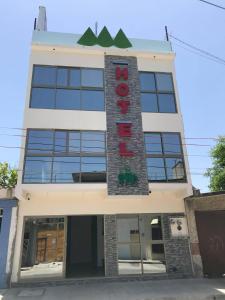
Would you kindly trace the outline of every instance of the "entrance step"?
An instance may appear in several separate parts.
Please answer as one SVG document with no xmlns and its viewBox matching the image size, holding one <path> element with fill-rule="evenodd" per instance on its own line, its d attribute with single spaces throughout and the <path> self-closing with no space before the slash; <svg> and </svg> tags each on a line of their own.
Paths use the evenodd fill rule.
<svg viewBox="0 0 225 300">
<path fill-rule="evenodd" d="M 139 281 L 158 280 L 173 279 L 177 279 L 192 278 L 191 276 L 187 276 L 179 274 L 173 275 L 172 276 L 167 274 L 151 274 L 153 275 L 137 276 L 126 276 L 110 277 L 106 277 L 84 278 L 80 278 L 60 279 L 56 279 L 41 281 L 34 281 L 29 280 L 25 281 L 21 281 L 17 283 L 13 283 L 12 282 L 11 287 L 15 288 L 19 288 L 24 287 L 24 288 L 45 287 L 55 286 L 68 285 L 83 285 L 93 283 L 97 283 L 118 282 L 124 282 Z"/>
</svg>

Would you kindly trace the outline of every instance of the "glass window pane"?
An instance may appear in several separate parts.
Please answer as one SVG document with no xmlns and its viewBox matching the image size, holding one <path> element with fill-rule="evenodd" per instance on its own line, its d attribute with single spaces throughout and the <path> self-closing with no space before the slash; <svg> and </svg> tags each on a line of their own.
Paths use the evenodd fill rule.
<svg viewBox="0 0 225 300">
<path fill-rule="evenodd" d="M 29 130 L 28 133 L 27 152 L 29 154 L 36 154 L 34 153 L 43 154 L 48 154 L 52 153 L 53 149 L 53 131 L 49 130 Z"/>
<path fill-rule="evenodd" d="M 89 69 L 82 69 L 81 72 L 81 80 L 82 86 L 87 87 L 103 87 L 103 70 Z"/>
<path fill-rule="evenodd" d="M 174 95 L 172 94 L 158 94 L 159 108 L 159 112 L 170 113 L 174 113 L 176 112 L 175 99 Z"/>
<path fill-rule="evenodd" d="M 163 158 L 147 158 L 147 162 L 148 178 L 151 181 L 157 181 L 166 180 L 165 168 L 164 167 L 164 162 Z"/>
<path fill-rule="evenodd" d="M 24 173 L 24 177 L 23 182 L 26 183 L 50 183 L 51 181 L 51 176 L 52 158 L 50 157 L 26 157 L 25 162 Z"/>
<path fill-rule="evenodd" d="M 160 240 L 164 239 L 162 237 L 162 232 L 161 217 L 159 216 L 155 216 L 150 219 L 151 229 L 151 239 L 154 240 Z"/>
<path fill-rule="evenodd" d="M 56 153 L 59 152 L 66 152 L 67 150 L 66 144 L 67 142 L 67 132 L 65 131 L 55 131 L 55 145 L 54 150 Z"/>
<path fill-rule="evenodd" d="M 80 73 L 80 69 L 78 69 L 72 68 L 74 69 L 70 69 L 70 81 L 69 85 L 72 87 L 79 87 L 81 86 Z"/>
<path fill-rule="evenodd" d="M 117 238 L 118 242 L 127 242 L 125 243 L 132 242 L 139 243 L 139 230 L 138 217 L 134 216 L 135 217 L 118 217 L 117 220 Z M 134 240 L 134 235 L 136 235 L 136 237 Z"/>
<path fill-rule="evenodd" d="M 41 88 L 32 88 L 31 98 L 31 102 L 30 106 L 33 108 L 54 108 L 55 104 L 55 89 Z"/>
<path fill-rule="evenodd" d="M 166 158 L 166 163 L 167 175 L 167 179 L 170 180 L 183 180 L 185 177 L 184 167 L 183 160 L 179 158 Z"/>
<path fill-rule="evenodd" d="M 170 74 L 156 73 L 157 90 L 160 91 L 171 91 L 172 93 L 173 89 L 173 86 L 172 75 Z"/>
<path fill-rule="evenodd" d="M 161 216 L 147 215 L 142 218 L 142 233 L 141 237 L 142 247 L 143 269 L 144 273 L 165 273 L 166 271 L 165 260 L 163 240 L 162 233 L 161 220 Z"/>
<path fill-rule="evenodd" d="M 96 153 L 104 153 L 105 151 L 105 136 L 104 132 L 82 132 L 81 135 L 82 142 L 81 147 L 82 145 L 81 150 L 83 152 Z"/>
<path fill-rule="evenodd" d="M 56 82 L 56 67 L 37 66 L 34 66 L 33 83 L 33 85 L 48 85 L 55 86 Z"/>
<path fill-rule="evenodd" d="M 58 68 L 57 71 L 57 86 L 67 86 L 68 84 L 68 69 L 64 68 Z"/>
<path fill-rule="evenodd" d="M 139 75 L 140 73 L 139 77 L 140 75 L 140 81 L 141 91 L 155 91 L 156 89 L 154 73 L 150 73 L 140 72 Z"/>
<path fill-rule="evenodd" d="M 24 233 L 22 254 L 21 269 L 21 279 L 33 279 L 55 277 L 62 277 L 63 273 L 64 249 L 65 245 L 64 228 L 64 218 L 26 218 L 25 223 Z"/>
<path fill-rule="evenodd" d="M 79 182 L 80 172 L 80 157 L 55 157 L 53 163 L 53 169 L 52 182 L 64 183 L 68 183 Z"/>
<path fill-rule="evenodd" d="M 69 132 L 69 152 L 80 152 L 80 132 Z"/>
<path fill-rule="evenodd" d="M 83 90 L 82 93 L 81 109 L 86 110 L 88 110 L 93 111 L 91 110 L 98 111 L 104 111 L 105 107 L 104 106 L 104 92 L 102 91 L 87 91 Z"/>
<path fill-rule="evenodd" d="M 152 93 L 141 93 L 141 102 L 142 112 L 158 112 L 157 97 L 157 95 Z"/>
<path fill-rule="evenodd" d="M 78 90 L 71 90 L 61 89 L 57 89 L 56 94 L 56 108 L 61 109 L 66 109 L 70 110 L 75 109 L 80 109 L 80 91 Z"/>
<path fill-rule="evenodd" d="M 160 134 L 156 133 L 145 133 L 144 135 L 145 139 L 145 143 L 146 153 L 149 154 L 162 154 L 162 151 L 161 138 Z"/>
<path fill-rule="evenodd" d="M 81 173 L 82 171 L 81 177 L 82 175 L 81 180 L 83 182 L 105 182 L 106 180 L 106 158 L 104 157 L 81 157 Z"/>
<path fill-rule="evenodd" d="M 181 154 L 181 147 L 179 134 L 174 133 L 165 133 L 163 134 L 162 135 L 163 145 L 165 155 L 166 154 Z"/>
</svg>

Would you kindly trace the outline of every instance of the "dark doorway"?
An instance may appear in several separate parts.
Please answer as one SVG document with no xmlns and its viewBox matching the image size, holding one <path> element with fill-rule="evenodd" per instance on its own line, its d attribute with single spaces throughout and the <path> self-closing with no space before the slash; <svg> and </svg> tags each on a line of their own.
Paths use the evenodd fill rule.
<svg viewBox="0 0 225 300">
<path fill-rule="evenodd" d="M 68 216 L 67 237 L 67 248 L 66 271 L 66 277 L 85 277 L 100 276 L 104 276 L 104 243 L 103 220 L 103 216 Z"/>
<path fill-rule="evenodd" d="M 197 229 L 198 233 L 200 250 L 203 264 L 203 269 L 204 275 L 211 277 L 219 277 L 225 275 L 225 235 L 225 211 L 195 211 Z"/>
</svg>

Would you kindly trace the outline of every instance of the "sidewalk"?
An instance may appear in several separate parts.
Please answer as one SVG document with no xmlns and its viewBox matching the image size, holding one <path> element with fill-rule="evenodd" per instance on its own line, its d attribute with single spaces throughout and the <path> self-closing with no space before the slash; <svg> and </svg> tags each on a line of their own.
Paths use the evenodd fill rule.
<svg viewBox="0 0 225 300">
<path fill-rule="evenodd" d="M 128 300 L 173 300 L 178 299 L 185 300 L 189 299 L 201 300 L 205 299 L 209 300 L 214 299 L 225 299 L 225 279 L 181 279 L 179 280 L 162 280 L 142 281 L 97 283 L 99 282 L 91 283 L 86 283 L 70 285 L 50 287 L 26 288 L 17 288 L 6 290 L 0 290 L 0 300 L 12 300 L 16 299 L 21 300 L 74 300 L 72 299 L 81 300 Z"/>
</svg>

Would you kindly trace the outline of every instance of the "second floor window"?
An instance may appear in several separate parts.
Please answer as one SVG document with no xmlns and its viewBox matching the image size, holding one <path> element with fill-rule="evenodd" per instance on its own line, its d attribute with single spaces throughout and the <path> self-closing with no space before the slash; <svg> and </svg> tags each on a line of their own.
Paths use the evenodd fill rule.
<svg viewBox="0 0 225 300">
<path fill-rule="evenodd" d="M 186 181 L 185 169 L 184 165 L 184 161 L 181 142 L 180 135 L 179 133 L 145 133 L 145 144 L 147 165 L 148 177 L 149 181 L 153 181 L 170 182 L 182 182 Z"/>
<path fill-rule="evenodd" d="M 91 182 L 106 182 L 106 165 L 105 142 L 105 133 L 101 131 L 76 131 L 54 130 L 29 130 L 28 132 L 27 143 L 25 153 L 23 180 L 24 183 L 68 183 Z"/>
<path fill-rule="evenodd" d="M 33 69 L 33 74 L 30 101 L 30 107 L 33 108 L 59 109 L 70 110 L 78 110 L 101 111 L 105 111 L 103 70 L 101 69 L 80 68 L 64 67 L 47 66 L 35 65 Z"/>
<path fill-rule="evenodd" d="M 176 105 L 174 87 L 173 83 L 172 74 L 168 73 L 139 72 L 140 79 L 141 95 L 141 100 L 142 112 L 149 112 L 170 113 L 177 113 Z"/>
</svg>

